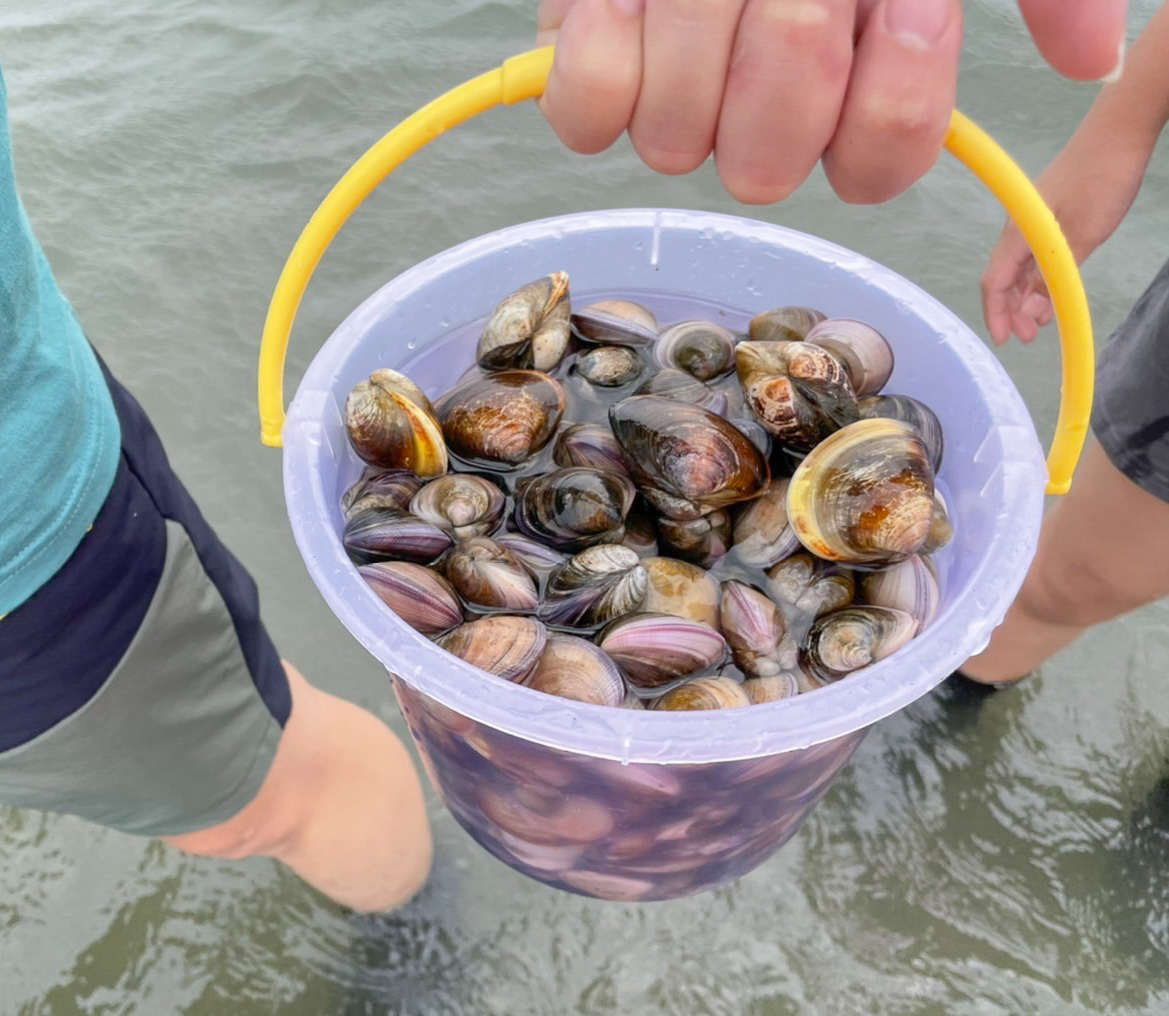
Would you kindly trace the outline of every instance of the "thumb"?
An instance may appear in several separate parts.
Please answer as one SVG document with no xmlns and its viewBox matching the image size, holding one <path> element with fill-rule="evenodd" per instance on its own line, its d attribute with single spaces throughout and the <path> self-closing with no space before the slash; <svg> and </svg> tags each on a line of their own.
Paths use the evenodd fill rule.
<svg viewBox="0 0 1169 1016">
<path fill-rule="evenodd" d="M 1119 72 L 1122 60 L 1126 26 L 1127 0 L 1018 0 L 1020 10 L 1039 51 L 1054 69 L 1070 78 L 1078 80 L 1098 80 Z"/>
</svg>

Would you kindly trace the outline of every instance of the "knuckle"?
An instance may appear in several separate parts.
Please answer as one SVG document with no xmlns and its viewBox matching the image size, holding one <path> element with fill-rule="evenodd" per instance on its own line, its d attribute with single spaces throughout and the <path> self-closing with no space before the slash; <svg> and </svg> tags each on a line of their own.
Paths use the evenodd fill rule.
<svg viewBox="0 0 1169 1016">
<path fill-rule="evenodd" d="M 839 16 L 839 5 L 828 0 L 762 0 L 758 14 L 760 31 L 765 34 L 770 44 L 788 52 L 798 54 L 800 60 L 813 60 L 830 73 L 847 73 L 852 54 L 851 23 Z"/>
<path fill-rule="evenodd" d="M 921 94 L 892 95 L 878 91 L 873 91 L 858 97 L 855 114 L 866 130 L 882 136 L 894 135 L 902 138 L 919 139 L 924 142 L 936 139 L 939 146 L 944 135 L 946 117 L 928 97 Z"/>
<path fill-rule="evenodd" d="M 694 23 L 705 24 L 727 17 L 729 13 L 737 13 L 736 5 L 729 3 L 724 0 L 670 0 L 667 13 L 672 20 L 687 23 Z"/>
</svg>

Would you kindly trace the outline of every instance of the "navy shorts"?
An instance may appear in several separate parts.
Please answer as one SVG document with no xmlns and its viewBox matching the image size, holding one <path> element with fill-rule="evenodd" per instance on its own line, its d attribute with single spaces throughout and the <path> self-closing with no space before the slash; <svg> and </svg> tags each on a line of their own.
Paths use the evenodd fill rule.
<svg viewBox="0 0 1169 1016">
<path fill-rule="evenodd" d="M 122 450 L 114 484 L 90 530 L 61 570 L 31 598 L 0 621 L 0 803 L 76 814 L 105 826 L 143 835 L 179 834 L 223 823 L 253 799 L 268 771 L 292 704 L 286 674 L 260 619 L 257 589 L 246 571 L 217 538 L 168 464 L 161 442 L 141 407 L 102 365 L 121 426 Z"/>
<path fill-rule="evenodd" d="M 1169 262 L 1161 270 L 1102 350 L 1097 371 L 1091 428 L 1113 464 L 1141 488 L 1169 502 Z"/>
</svg>

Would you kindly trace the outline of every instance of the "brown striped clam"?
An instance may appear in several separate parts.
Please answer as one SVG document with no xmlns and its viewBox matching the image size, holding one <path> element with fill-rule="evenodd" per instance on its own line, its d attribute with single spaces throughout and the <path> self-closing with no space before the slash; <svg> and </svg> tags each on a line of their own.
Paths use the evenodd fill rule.
<svg viewBox="0 0 1169 1016">
<path fill-rule="evenodd" d="M 772 309 L 755 315 L 749 322 L 748 335 L 751 341 L 803 340 L 809 331 L 827 316 L 816 308 L 796 305 L 790 305 Z"/>
<path fill-rule="evenodd" d="M 894 354 L 886 338 L 868 323 L 842 318 L 828 318 L 816 324 L 804 335 L 805 342 L 823 347 L 836 356 L 844 366 L 856 396 L 870 395 L 880 391 L 888 381 L 894 368 Z"/>
<path fill-rule="evenodd" d="M 447 448 L 432 405 L 420 388 L 404 375 L 388 368 L 372 371 L 367 381 L 360 382 L 351 389 L 345 405 L 345 425 L 351 446 L 362 459 L 374 466 L 409 470 L 421 477 L 439 476 L 448 469 Z"/>
<path fill-rule="evenodd" d="M 562 550 L 577 551 L 594 544 L 619 542 L 624 534 L 624 522 L 635 497 L 634 485 L 625 474 L 586 467 L 566 467 L 520 482 L 517 488 L 514 515 L 516 527 L 528 536 Z"/>
<path fill-rule="evenodd" d="M 744 707 L 753 704 L 742 685 L 727 677 L 699 677 L 673 688 L 651 702 L 650 707 L 655 710 L 678 711 L 706 710 Z"/>
<path fill-rule="evenodd" d="M 838 680 L 870 664 L 886 658 L 909 641 L 917 629 L 917 620 L 910 614 L 899 609 L 868 605 L 858 605 L 825 614 L 814 622 L 804 643 L 801 662 L 811 676 L 822 681 Z"/>
<path fill-rule="evenodd" d="M 701 622 L 660 613 L 640 612 L 620 619 L 607 626 L 601 634 L 599 644 L 617 663 L 633 686 L 643 690 L 661 689 L 680 679 L 716 666 L 726 658 L 728 647 L 721 633 Z"/>
<path fill-rule="evenodd" d="M 673 325 L 661 332 L 653 348 L 655 362 L 661 367 L 673 367 L 684 371 L 700 381 L 707 381 L 728 372 L 734 366 L 735 335 L 722 325 L 700 320 L 691 320 Z"/>
<path fill-rule="evenodd" d="M 468 473 L 450 473 L 426 484 L 411 499 L 409 509 L 415 516 L 439 528 L 450 531 L 455 540 L 492 533 L 498 526 L 506 505 L 505 495 L 498 484 L 484 477 Z"/>
<path fill-rule="evenodd" d="M 538 664 L 529 682 L 529 687 L 557 696 L 599 705 L 620 706 L 626 699 L 626 687 L 620 671 L 611 658 L 594 643 L 578 636 L 566 634 L 551 634 Z"/>
<path fill-rule="evenodd" d="M 602 544 L 580 551 L 550 574 L 545 588 L 544 599 L 538 609 L 538 616 L 548 624 L 558 627 L 591 629 L 639 609 L 644 600 L 647 587 L 647 576 L 636 552 L 622 546 Z"/>
<path fill-rule="evenodd" d="M 434 571 L 421 565 L 403 561 L 382 561 L 359 566 L 358 571 L 383 602 L 409 625 L 426 635 L 435 635 L 451 629 L 463 622 L 463 612 L 455 591 L 445 579 Z"/>
<path fill-rule="evenodd" d="M 439 645 L 457 657 L 494 675 L 515 683 L 523 683 L 531 676 L 539 662 L 547 641 L 547 632 L 543 624 L 535 618 L 509 615 L 495 615 L 465 623 L 436 639 Z"/>
<path fill-rule="evenodd" d="M 651 346 L 657 339 L 658 327 L 655 315 L 647 307 L 634 301 L 614 299 L 594 302 L 579 309 L 571 315 L 570 323 L 573 333 L 582 340 L 589 343 L 634 346 Z"/>
<path fill-rule="evenodd" d="M 532 576 L 515 555 L 505 546 L 487 537 L 473 536 L 458 542 L 444 559 L 443 564 L 446 576 L 452 586 L 471 608 L 502 610 L 509 613 L 523 613 L 535 610 L 539 602 L 539 594 Z"/>
<path fill-rule="evenodd" d="M 570 334 L 570 311 L 569 278 L 566 272 L 555 272 L 543 278 L 532 281 L 506 297 L 497 305 L 486 323 L 478 344 L 476 360 L 480 367 L 490 370 L 509 368 L 534 369 L 545 372 L 551 371 L 558 365 L 568 349 Z"/>
</svg>

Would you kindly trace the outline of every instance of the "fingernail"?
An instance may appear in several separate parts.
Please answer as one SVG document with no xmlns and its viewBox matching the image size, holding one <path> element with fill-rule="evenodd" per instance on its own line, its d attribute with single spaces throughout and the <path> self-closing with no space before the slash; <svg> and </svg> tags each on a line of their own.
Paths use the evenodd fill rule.
<svg viewBox="0 0 1169 1016">
<path fill-rule="evenodd" d="M 625 16 L 635 16 L 640 15 L 644 11 L 646 0 L 611 0 L 612 6 L 621 14 Z"/>
<path fill-rule="evenodd" d="M 1122 75 L 1124 67 L 1127 47 L 1126 40 L 1122 38 L 1118 46 L 1117 62 L 1112 71 L 1105 75 L 1099 80 L 1106 84 L 1112 84 L 1118 82 Z"/>
<path fill-rule="evenodd" d="M 902 43 L 912 48 L 923 49 L 933 46 L 941 37 L 949 23 L 950 13 L 950 0 L 887 0 L 884 12 L 885 25 L 888 31 Z"/>
</svg>

